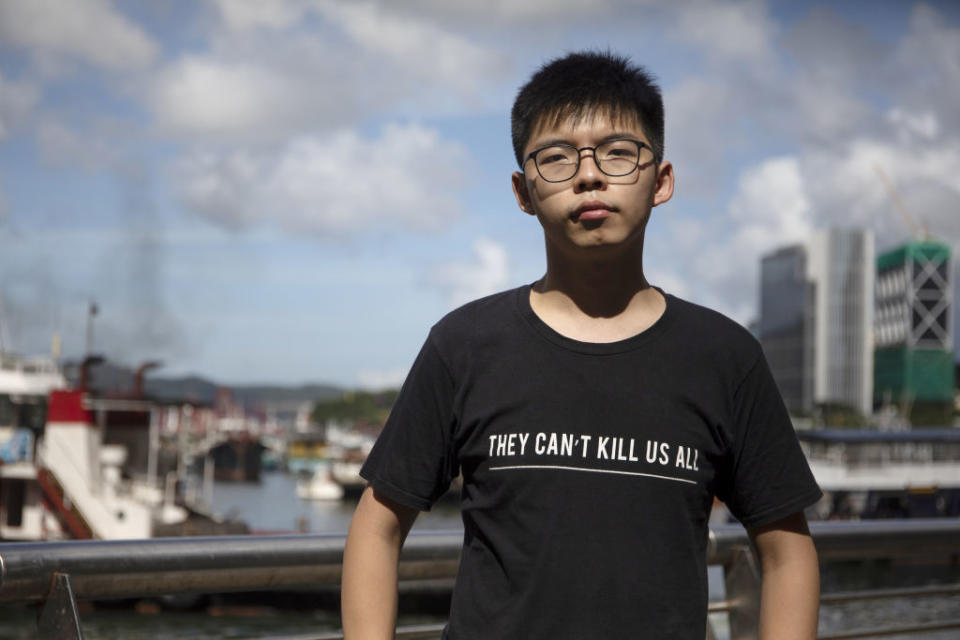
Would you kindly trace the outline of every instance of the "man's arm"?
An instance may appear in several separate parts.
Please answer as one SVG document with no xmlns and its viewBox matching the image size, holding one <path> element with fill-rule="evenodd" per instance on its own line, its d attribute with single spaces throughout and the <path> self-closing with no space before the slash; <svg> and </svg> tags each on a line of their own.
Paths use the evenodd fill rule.
<svg viewBox="0 0 960 640">
<path fill-rule="evenodd" d="M 397 608 L 397 571 L 400 549 L 418 513 L 416 509 L 398 504 L 378 494 L 369 486 L 363 493 L 351 522 L 344 551 L 341 596 L 342 621 L 345 640 L 393 640 L 395 631 Z"/>
<path fill-rule="evenodd" d="M 762 570 L 762 590 L 759 629 L 760 640 L 812 640 L 816 639 L 820 592 L 818 559 L 815 548 L 809 532 L 804 514 L 799 512 L 774 523 L 753 529 L 748 532 L 757 550 Z"/>
</svg>

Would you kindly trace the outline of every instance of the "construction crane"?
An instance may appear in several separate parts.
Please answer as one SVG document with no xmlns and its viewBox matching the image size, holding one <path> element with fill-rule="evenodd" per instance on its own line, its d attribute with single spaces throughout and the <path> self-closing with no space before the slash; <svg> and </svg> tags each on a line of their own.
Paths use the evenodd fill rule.
<svg viewBox="0 0 960 640">
<path fill-rule="evenodd" d="M 921 240 L 926 240 L 930 239 L 930 233 L 926 222 L 922 220 L 920 225 L 906 206 L 887 174 L 883 171 L 879 165 L 874 164 L 873 167 L 883 183 L 896 208 L 912 231 L 914 236 Z"/>
</svg>

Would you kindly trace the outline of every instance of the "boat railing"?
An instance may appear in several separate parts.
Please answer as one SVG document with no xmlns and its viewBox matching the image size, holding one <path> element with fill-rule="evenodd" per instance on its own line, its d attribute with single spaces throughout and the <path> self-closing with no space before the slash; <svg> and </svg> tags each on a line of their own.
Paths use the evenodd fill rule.
<svg viewBox="0 0 960 640">
<path fill-rule="evenodd" d="M 283 535 L 100 541 L 0 543 L 0 605 L 32 604 L 38 606 L 38 637 L 42 639 L 77 640 L 83 638 L 77 604 L 78 600 L 146 597 L 179 594 L 319 588 L 339 585 L 344 542 L 343 535 Z M 956 566 L 960 553 L 960 519 L 917 519 L 905 520 L 811 522 L 811 529 L 821 561 L 915 562 L 933 557 Z M 709 614 L 726 614 L 730 640 L 756 639 L 760 592 L 758 564 L 745 531 L 740 526 L 723 526 L 711 530 L 708 547 L 708 563 L 723 567 L 725 598 L 709 602 Z M 413 532 L 402 551 L 399 572 L 400 584 L 413 585 L 453 579 L 458 569 L 462 532 Z M 933 586 L 901 587 L 823 593 L 821 602 L 829 604 L 871 600 L 960 595 L 960 583 Z M 960 618 L 835 631 L 819 635 L 822 640 L 883 636 L 960 629 Z M 400 627 L 397 638 L 439 638 L 441 625 Z M 335 632 L 308 636 L 312 640 L 334 640 L 343 636 Z M 716 637 L 712 628 L 708 628 L 707 639 Z"/>
</svg>

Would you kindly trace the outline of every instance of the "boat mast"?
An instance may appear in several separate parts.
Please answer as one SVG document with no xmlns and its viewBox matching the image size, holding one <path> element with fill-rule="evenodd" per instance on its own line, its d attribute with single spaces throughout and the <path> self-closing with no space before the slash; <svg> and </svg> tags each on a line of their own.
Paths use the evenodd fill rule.
<svg viewBox="0 0 960 640">
<path fill-rule="evenodd" d="M 93 319 L 98 313 L 98 307 L 95 301 L 90 300 L 88 310 L 86 333 L 86 355 L 89 356 L 93 353 Z"/>
</svg>

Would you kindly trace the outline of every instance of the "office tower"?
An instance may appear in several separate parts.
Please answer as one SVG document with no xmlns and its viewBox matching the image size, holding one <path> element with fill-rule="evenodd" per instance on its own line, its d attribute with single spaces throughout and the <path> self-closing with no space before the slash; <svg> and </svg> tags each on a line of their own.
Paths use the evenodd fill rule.
<svg viewBox="0 0 960 640">
<path fill-rule="evenodd" d="M 813 407 L 813 299 L 815 287 L 807 278 L 806 249 L 799 244 L 779 249 L 761 258 L 760 306 L 757 333 L 772 372 L 788 409 L 794 414 L 809 414 Z"/>
<path fill-rule="evenodd" d="M 949 418 L 954 392 L 954 338 L 952 317 L 953 277 L 950 246 L 934 241 L 913 241 L 884 253 L 877 259 L 876 305 L 875 402 L 897 404 L 916 422 L 941 422 Z"/>
<path fill-rule="evenodd" d="M 861 229 L 831 229 L 815 233 L 808 244 L 808 276 L 815 283 L 814 400 L 815 404 L 834 404 L 849 407 L 866 416 L 873 412 L 873 345 L 872 340 L 874 304 L 875 252 L 872 232 Z"/>
<path fill-rule="evenodd" d="M 872 232 L 856 229 L 831 229 L 815 233 L 806 244 L 786 247 L 765 256 L 761 263 L 760 339 L 774 376 L 789 408 L 796 413 L 807 413 L 817 406 L 844 407 L 869 417 L 873 406 L 873 347 L 872 342 L 874 267 L 874 246 Z"/>
</svg>

